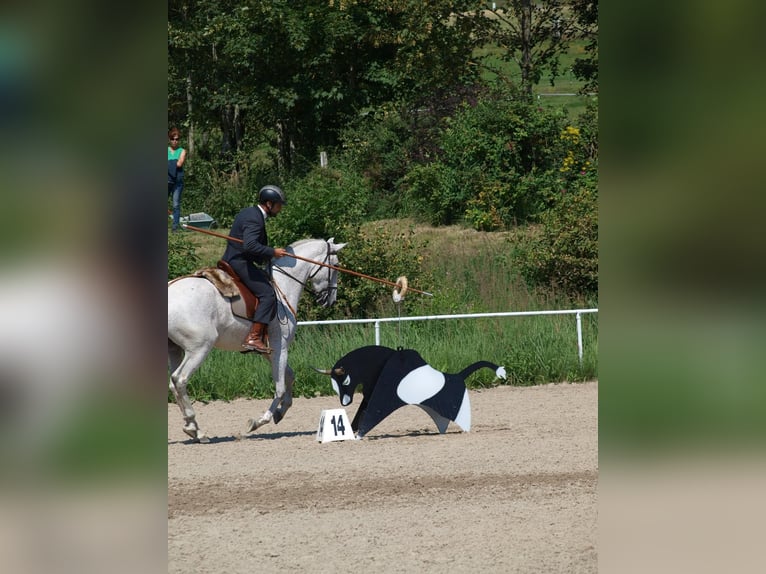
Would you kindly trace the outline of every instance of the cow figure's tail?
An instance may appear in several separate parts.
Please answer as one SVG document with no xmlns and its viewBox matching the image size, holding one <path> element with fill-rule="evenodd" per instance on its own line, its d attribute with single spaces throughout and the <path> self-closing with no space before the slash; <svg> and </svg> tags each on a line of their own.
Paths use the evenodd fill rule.
<svg viewBox="0 0 766 574">
<path fill-rule="evenodd" d="M 495 364 L 487 361 L 478 361 L 463 369 L 458 375 L 464 380 L 473 373 L 481 368 L 489 368 L 495 371 L 496 377 L 503 379 L 507 378 L 506 372 L 504 367 Z"/>
</svg>

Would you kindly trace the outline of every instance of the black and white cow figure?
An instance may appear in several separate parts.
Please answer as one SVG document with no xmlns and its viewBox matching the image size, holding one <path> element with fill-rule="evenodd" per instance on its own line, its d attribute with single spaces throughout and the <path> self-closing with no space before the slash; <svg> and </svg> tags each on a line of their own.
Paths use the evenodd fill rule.
<svg viewBox="0 0 766 574">
<path fill-rule="evenodd" d="M 446 432 L 449 422 L 453 421 L 464 431 L 469 431 L 471 424 L 470 402 L 465 382 L 466 378 L 479 369 L 484 367 L 493 369 L 499 378 L 506 378 L 505 369 L 487 361 L 480 361 L 472 364 L 456 374 L 444 373 L 430 366 L 417 351 L 410 349 L 395 349 L 373 345 L 355 349 L 337 361 L 332 369 L 317 371 L 330 375 L 333 387 L 344 407 L 352 403 L 354 390 L 362 384 L 362 402 L 352 422 L 352 428 L 360 438 L 366 434 L 386 417 L 399 408 L 406 405 L 418 405 L 432 418 L 440 433 Z"/>
</svg>

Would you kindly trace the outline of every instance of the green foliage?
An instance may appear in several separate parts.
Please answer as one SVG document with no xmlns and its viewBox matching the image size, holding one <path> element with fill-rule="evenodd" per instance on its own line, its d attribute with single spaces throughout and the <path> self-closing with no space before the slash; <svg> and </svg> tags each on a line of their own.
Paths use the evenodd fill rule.
<svg viewBox="0 0 766 574">
<path fill-rule="evenodd" d="M 337 242 L 347 241 L 364 219 L 371 201 L 371 194 L 368 183 L 365 179 L 353 171 L 341 167 L 337 169 L 316 168 L 303 177 L 290 180 L 283 188 L 287 196 L 287 205 L 279 216 L 271 225 L 269 233 L 271 244 L 284 245 L 303 238 L 328 238 L 335 237 Z"/>
<path fill-rule="evenodd" d="M 410 123 L 391 107 L 385 107 L 371 117 L 366 115 L 346 127 L 341 136 L 343 154 L 349 164 L 362 173 L 369 182 L 372 190 L 376 195 L 380 196 L 395 188 L 396 182 L 404 176 L 410 162 L 410 150 L 413 144 L 413 131 Z"/>
<path fill-rule="evenodd" d="M 230 227 L 236 214 L 245 206 L 254 204 L 258 191 L 262 186 L 279 180 L 276 174 L 274 159 L 270 150 L 261 147 L 248 152 L 242 151 L 236 154 L 234 160 L 230 161 L 217 160 L 212 162 L 196 156 L 187 170 L 182 206 L 185 213 L 202 212 L 210 214 L 217 222 L 220 227 L 226 228 Z M 236 171 L 232 171 L 234 165 L 241 165 Z"/>
<path fill-rule="evenodd" d="M 566 126 L 561 135 L 563 154 L 559 170 L 561 177 L 559 189 L 549 194 L 551 208 L 540 213 L 539 220 L 542 225 L 539 235 L 518 246 L 520 269 L 527 279 L 535 285 L 544 285 L 571 295 L 595 296 L 598 289 L 598 117 L 596 105 L 592 102 L 581 117 L 579 126 Z"/>
<path fill-rule="evenodd" d="M 562 178 L 559 170 L 551 169 L 540 172 L 534 168 L 530 173 L 520 175 L 512 174 L 513 183 L 505 184 L 481 176 L 480 181 L 484 181 L 477 196 L 468 200 L 465 219 L 475 229 L 481 231 L 496 231 L 531 219 L 551 206 L 562 184 Z"/>
<path fill-rule="evenodd" d="M 426 165 L 414 166 L 402 182 L 404 195 L 407 206 L 406 213 L 414 216 L 433 225 L 445 225 L 459 220 L 467 200 L 464 187 L 460 185 L 459 173 L 451 167 L 437 161 Z"/>
<path fill-rule="evenodd" d="M 482 231 L 493 231 L 503 228 L 503 221 L 509 219 L 507 210 L 503 205 L 507 202 L 503 199 L 508 196 L 510 191 L 508 187 L 497 181 L 488 181 L 480 190 L 477 196 L 467 201 L 465 219 L 473 228 Z"/>
<path fill-rule="evenodd" d="M 562 189 L 560 198 L 554 207 L 542 214 L 540 234 L 519 247 L 520 253 L 519 261 L 522 273 L 535 284 L 546 285 L 569 294 L 594 295 L 598 289 L 598 225 L 597 192 L 595 178 L 585 174 L 568 189 Z"/>
<path fill-rule="evenodd" d="M 462 170 L 479 170 L 500 179 L 510 171 L 525 173 L 535 169 L 542 171 L 554 163 L 558 156 L 558 140 L 565 118 L 561 112 L 543 109 L 519 97 L 515 91 L 494 91 L 473 106 L 466 106 L 449 122 L 442 139 L 444 154 L 453 166 Z"/>
<path fill-rule="evenodd" d="M 588 39 L 584 51 L 586 56 L 576 59 L 572 66 L 572 70 L 575 76 L 585 82 L 580 91 L 585 92 L 598 92 L 598 0 L 571 0 L 572 8 L 581 29 L 583 38 Z"/>
<path fill-rule="evenodd" d="M 200 260 L 196 253 L 194 245 L 189 240 L 182 232 L 168 234 L 168 280 L 184 275 L 189 274 L 200 267 Z"/>
<path fill-rule="evenodd" d="M 568 181 L 573 182 L 582 176 L 586 175 L 591 178 L 597 178 L 596 166 L 598 158 L 598 100 L 594 99 L 588 103 L 584 112 L 579 118 L 576 126 L 568 126 L 561 135 L 564 145 L 564 157 L 561 171 L 567 176 Z"/>
<path fill-rule="evenodd" d="M 191 0 L 170 2 L 168 13 L 168 59 L 169 115 L 175 123 L 190 121 L 203 133 L 217 131 L 223 154 L 241 150 L 248 135 L 278 128 L 279 142 L 275 141 L 283 168 L 291 169 L 295 157 L 314 157 L 317 149 L 337 145 L 337 133 L 358 110 L 370 109 L 389 102 L 409 103 L 438 86 L 471 83 L 479 71 L 469 64 L 477 39 L 474 32 L 484 21 L 475 10 L 477 2 L 403 0 L 395 3 L 368 2 L 250 2 L 245 4 L 229 1 Z"/>
<path fill-rule="evenodd" d="M 427 165 L 413 167 L 403 180 L 403 187 L 412 213 L 432 224 L 450 224 L 465 220 L 478 230 L 496 230 L 527 221 L 550 205 L 558 184 L 563 147 L 560 135 L 566 118 L 562 113 L 541 108 L 515 97 L 513 93 L 494 92 L 473 106 L 464 105 L 458 114 L 448 120 L 439 141 L 442 150 L 437 161 Z"/>
</svg>

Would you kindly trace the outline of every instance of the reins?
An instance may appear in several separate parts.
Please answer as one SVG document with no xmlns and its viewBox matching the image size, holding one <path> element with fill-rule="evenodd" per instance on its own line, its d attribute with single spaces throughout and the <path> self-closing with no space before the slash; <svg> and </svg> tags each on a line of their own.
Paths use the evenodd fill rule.
<svg viewBox="0 0 766 574">
<path fill-rule="evenodd" d="M 290 310 L 293 314 L 293 315 L 297 320 L 297 312 L 292 306 L 284 293 L 275 280 L 274 281 L 272 277 L 271 283 L 274 288 L 279 294 L 281 298 L 284 303 Z"/>
</svg>

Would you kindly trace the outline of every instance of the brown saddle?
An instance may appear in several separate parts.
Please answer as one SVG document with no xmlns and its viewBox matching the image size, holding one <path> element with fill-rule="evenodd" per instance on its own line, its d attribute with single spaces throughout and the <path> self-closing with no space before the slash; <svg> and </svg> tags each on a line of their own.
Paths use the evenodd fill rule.
<svg viewBox="0 0 766 574">
<path fill-rule="evenodd" d="M 231 297 L 231 303 L 233 315 L 252 320 L 259 301 L 257 297 L 251 292 L 241 280 L 237 274 L 226 261 L 219 260 L 216 267 L 226 273 L 233 281 L 239 292 L 239 297 Z"/>
</svg>

